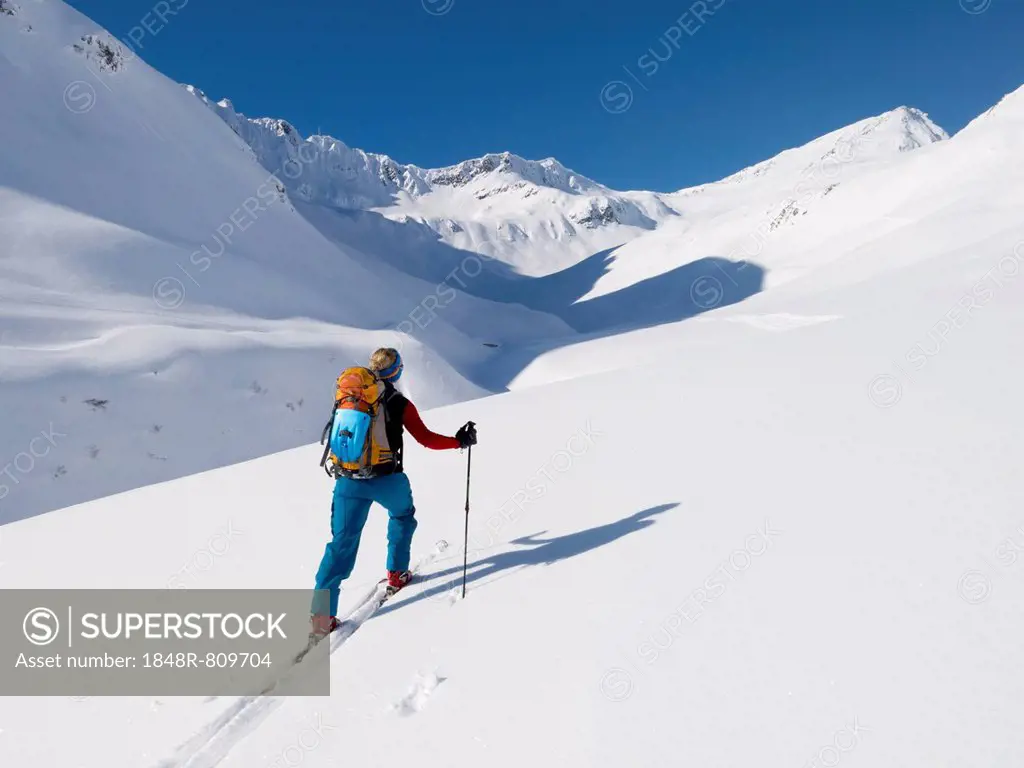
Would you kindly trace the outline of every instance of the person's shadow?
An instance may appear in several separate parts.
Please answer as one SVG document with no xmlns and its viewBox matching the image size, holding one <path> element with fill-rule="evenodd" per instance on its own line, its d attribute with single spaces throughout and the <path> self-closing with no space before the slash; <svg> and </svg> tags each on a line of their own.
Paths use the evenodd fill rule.
<svg viewBox="0 0 1024 768">
<path fill-rule="evenodd" d="M 533 565 L 548 565 L 586 552 L 611 543 L 628 535 L 653 525 L 655 516 L 677 507 L 679 503 L 673 502 L 645 509 L 618 521 L 553 538 L 544 539 L 540 538 L 543 532 L 515 539 L 509 543 L 522 547 L 469 563 L 467 575 L 467 585 L 496 575 L 501 572 Z M 462 564 L 417 578 L 418 582 L 438 582 L 437 584 L 406 599 L 399 596 L 394 603 L 383 606 L 377 615 L 388 613 L 404 605 L 445 595 L 462 584 Z"/>
</svg>

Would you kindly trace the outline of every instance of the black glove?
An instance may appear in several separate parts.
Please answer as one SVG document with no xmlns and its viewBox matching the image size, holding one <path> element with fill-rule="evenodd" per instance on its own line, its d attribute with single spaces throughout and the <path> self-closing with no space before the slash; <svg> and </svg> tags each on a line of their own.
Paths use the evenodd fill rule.
<svg viewBox="0 0 1024 768">
<path fill-rule="evenodd" d="M 477 444 L 477 436 L 475 422 L 469 421 L 456 432 L 455 439 L 458 440 L 461 448 L 465 448 Z"/>
</svg>

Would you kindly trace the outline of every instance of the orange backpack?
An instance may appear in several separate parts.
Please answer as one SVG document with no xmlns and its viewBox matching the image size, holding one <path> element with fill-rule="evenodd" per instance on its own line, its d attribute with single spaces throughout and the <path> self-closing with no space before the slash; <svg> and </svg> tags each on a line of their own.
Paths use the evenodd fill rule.
<svg viewBox="0 0 1024 768">
<path fill-rule="evenodd" d="M 321 444 L 326 446 L 320 463 L 330 477 L 365 478 L 375 476 L 380 469 L 393 463 L 394 454 L 389 445 L 386 428 L 385 385 L 370 368 L 356 366 L 342 371 L 337 380 L 334 410 L 322 433 Z"/>
</svg>

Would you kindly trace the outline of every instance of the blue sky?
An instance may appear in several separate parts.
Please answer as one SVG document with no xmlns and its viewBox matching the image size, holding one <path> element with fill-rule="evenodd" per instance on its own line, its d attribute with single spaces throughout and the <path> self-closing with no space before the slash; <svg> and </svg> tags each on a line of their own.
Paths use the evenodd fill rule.
<svg viewBox="0 0 1024 768">
<path fill-rule="evenodd" d="M 903 105 L 920 107 L 951 133 L 1024 82 L 1024 4 L 1018 0 L 615 0 L 168 0 L 163 7 L 178 10 L 163 23 L 151 12 L 156 0 L 72 0 L 71 4 L 123 39 L 135 38 L 140 55 L 171 78 L 198 86 L 214 99 L 229 97 L 244 114 L 287 118 L 306 136 L 319 130 L 355 146 L 426 167 L 445 165 L 492 151 L 511 151 L 532 159 L 553 156 L 575 170 L 615 188 L 668 191 L 716 179 L 843 125 Z"/>
</svg>

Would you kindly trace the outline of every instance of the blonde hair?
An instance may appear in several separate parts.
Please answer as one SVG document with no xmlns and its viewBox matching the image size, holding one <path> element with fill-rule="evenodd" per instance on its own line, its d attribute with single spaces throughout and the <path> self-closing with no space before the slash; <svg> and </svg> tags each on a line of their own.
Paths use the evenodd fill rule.
<svg viewBox="0 0 1024 768">
<path fill-rule="evenodd" d="M 369 368 L 376 372 L 382 371 L 394 364 L 398 357 L 398 353 L 396 349 L 383 347 L 376 350 L 371 356 L 369 362 Z"/>
</svg>

